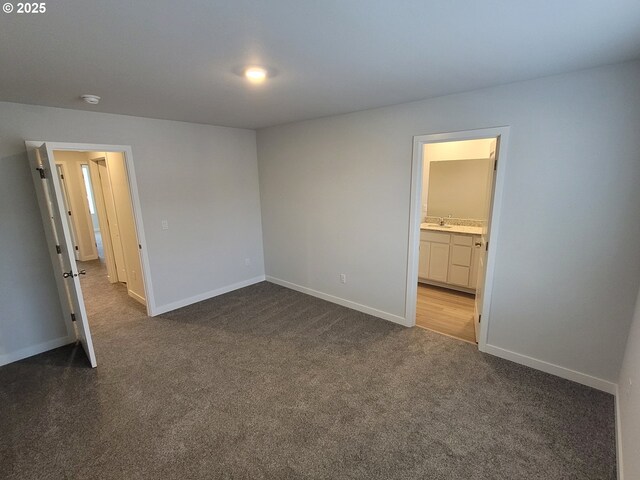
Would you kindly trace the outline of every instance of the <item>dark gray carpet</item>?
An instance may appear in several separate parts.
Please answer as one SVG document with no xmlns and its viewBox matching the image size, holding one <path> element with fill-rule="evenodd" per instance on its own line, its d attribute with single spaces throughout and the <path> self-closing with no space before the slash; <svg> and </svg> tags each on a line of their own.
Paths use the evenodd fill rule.
<svg viewBox="0 0 640 480">
<path fill-rule="evenodd" d="M 94 263 L 84 282 L 99 366 L 91 370 L 79 346 L 65 347 L 0 368 L 0 477 L 4 479 L 467 479 L 615 479 L 614 409 L 612 396 L 478 352 L 475 346 L 417 328 L 408 329 L 265 282 L 152 319 L 144 317 L 144 308 L 128 297 L 122 286 L 108 286 Z"/>
</svg>

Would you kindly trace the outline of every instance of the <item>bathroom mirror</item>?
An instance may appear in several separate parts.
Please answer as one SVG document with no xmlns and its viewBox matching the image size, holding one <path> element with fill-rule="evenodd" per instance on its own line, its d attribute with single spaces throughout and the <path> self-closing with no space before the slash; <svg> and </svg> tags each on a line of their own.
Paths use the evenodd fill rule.
<svg viewBox="0 0 640 480">
<path fill-rule="evenodd" d="M 474 159 L 472 160 L 457 160 L 435 161 L 429 162 L 427 199 L 427 216 L 440 217 L 446 217 L 450 215 L 454 218 L 466 219 L 487 220 L 483 211 L 487 196 L 487 179 L 491 172 L 491 159 Z"/>
</svg>

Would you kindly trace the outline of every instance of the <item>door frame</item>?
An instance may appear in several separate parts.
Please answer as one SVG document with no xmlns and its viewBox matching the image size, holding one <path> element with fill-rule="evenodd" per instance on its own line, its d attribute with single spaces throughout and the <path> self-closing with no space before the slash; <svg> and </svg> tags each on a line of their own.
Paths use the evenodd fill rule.
<svg viewBox="0 0 640 480">
<path fill-rule="evenodd" d="M 491 212 L 489 225 L 491 233 L 491 240 L 488 248 L 485 275 L 485 286 L 483 304 L 483 312 L 478 347 L 480 351 L 485 351 L 487 342 L 491 318 L 491 301 L 493 286 L 493 277 L 496 261 L 505 174 L 508 154 L 509 126 L 501 126 L 478 129 L 413 136 L 413 153 L 411 173 L 411 190 L 409 236 L 405 312 L 405 320 L 408 327 L 415 327 L 417 294 L 419 252 L 422 194 L 422 187 L 424 148 L 427 144 L 469 140 L 497 138 L 499 142 L 499 148 L 494 186 L 493 206 Z"/>
<path fill-rule="evenodd" d="M 127 173 L 128 185 L 130 193 L 138 242 L 141 247 L 139 250 L 141 261 L 146 301 L 147 316 L 154 316 L 156 308 L 152 285 L 147 245 L 143 223 L 136 177 L 134 167 L 132 148 L 128 145 L 116 145 L 73 143 L 45 141 L 24 141 L 28 148 L 37 148 L 46 143 L 50 150 L 77 151 L 85 152 L 89 151 L 106 152 L 114 152 L 123 153 Z"/>
</svg>

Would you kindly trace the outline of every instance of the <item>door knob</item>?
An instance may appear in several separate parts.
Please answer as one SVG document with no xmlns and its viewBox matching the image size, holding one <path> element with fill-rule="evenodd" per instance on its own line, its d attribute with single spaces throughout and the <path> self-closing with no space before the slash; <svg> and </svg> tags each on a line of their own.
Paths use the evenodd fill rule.
<svg viewBox="0 0 640 480">
<path fill-rule="evenodd" d="M 85 270 L 81 270 L 76 274 L 74 274 L 72 270 L 68 272 L 63 272 L 63 278 L 76 277 L 79 275 L 85 275 L 86 273 L 86 271 Z"/>
<path fill-rule="evenodd" d="M 483 245 L 480 243 L 476 242 L 475 245 L 476 247 L 480 247 Z"/>
</svg>

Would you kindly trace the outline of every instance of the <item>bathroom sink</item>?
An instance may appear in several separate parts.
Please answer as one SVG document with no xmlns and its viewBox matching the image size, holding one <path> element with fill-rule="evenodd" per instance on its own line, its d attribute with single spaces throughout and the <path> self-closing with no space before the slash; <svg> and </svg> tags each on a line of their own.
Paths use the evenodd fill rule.
<svg viewBox="0 0 640 480">
<path fill-rule="evenodd" d="M 442 225 L 430 223 L 426 225 L 428 226 L 426 227 L 446 228 L 452 228 L 452 226 L 450 225 Z"/>
</svg>

